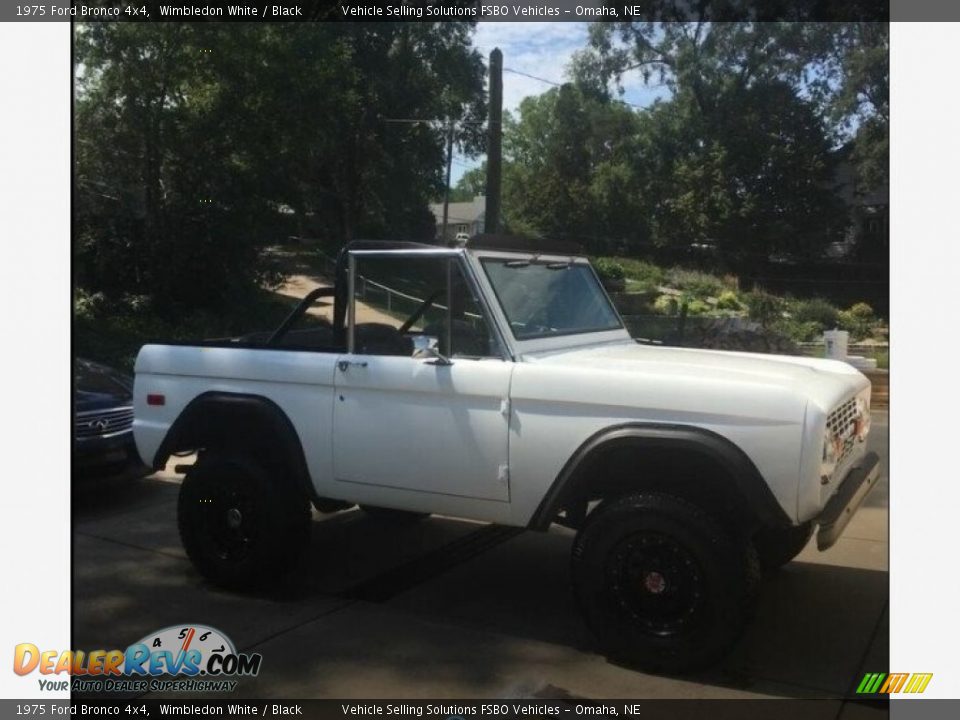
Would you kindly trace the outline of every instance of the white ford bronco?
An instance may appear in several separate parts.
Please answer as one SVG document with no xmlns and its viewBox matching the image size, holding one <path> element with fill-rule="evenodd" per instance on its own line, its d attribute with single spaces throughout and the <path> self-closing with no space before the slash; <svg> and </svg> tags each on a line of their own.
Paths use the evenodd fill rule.
<svg viewBox="0 0 960 720">
<path fill-rule="evenodd" d="M 557 249 L 506 248 L 502 237 L 480 236 L 456 249 L 406 243 L 355 242 L 340 252 L 334 287 L 314 290 L 274 332 L 191 344 L 144 345 L 136 362 L 134 435 L 142 459 L 161 469 L 173 454 L 198 452 L 179 490 L 178 523 L 185 550 L 199 572 L 214 583 L 233 588 L 268 583 L 289 569 L 308 541 L 312 505 L 323 513 L 359 506 L 376 518 L 414 518 L 433 513 L 543 531 L 555 523 L 576 529 L 570 575 L 578 604 L 606 654 L 620 661 L 671 672 L 715 662 L 735 642 L 750 614 L 761 571 L 790 561 L 816 532 L 819 549 L 831 547 L 879 476 L 879 458 L 865 449 L 870 422 L 870 383 L 861 373 L 839 361 L 643 345 L 632 339 L 586 258 Z M 327 323 L 315 317 L 322 297 L 333 314 Z"/>
</svg>

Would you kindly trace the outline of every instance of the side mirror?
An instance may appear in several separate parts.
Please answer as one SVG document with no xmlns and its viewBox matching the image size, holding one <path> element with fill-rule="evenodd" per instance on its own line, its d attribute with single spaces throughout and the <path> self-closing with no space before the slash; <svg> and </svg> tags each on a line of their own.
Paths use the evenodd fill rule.
<svg viewBox="0 0 960 720">
<path fill-rule="evenodd" d="M 409 336 L 413 342 L 414 350 L 413 356 L 417 357 L 419 352 L 431 348 L 436 348 L 438 345 L 438 338 L 436 337 L 422 334 L 413 334 Z"/>
<path fill-rule="evenodd" d="M 425 363 L 437 366 L 449 366 L 453 365 L 453 361 L 446 357 L 434 346 L 417 349 L 412 356 L 416 359 L 420 359 L 431 358 Z"/>
</svg>

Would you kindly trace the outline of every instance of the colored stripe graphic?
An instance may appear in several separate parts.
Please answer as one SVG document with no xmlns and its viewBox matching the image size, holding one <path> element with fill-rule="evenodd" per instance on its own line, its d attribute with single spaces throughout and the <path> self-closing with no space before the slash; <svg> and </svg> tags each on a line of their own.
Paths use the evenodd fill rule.
<svg viewBox="0 0 960 720">
<path fill-rule="evenodd" d="M 894 693 L 899 692 L 909 676 L 909 673 L 891 673 L 878 692 L 883 693 Z"/>
<path fill-rule="evenodd" d="M 858 694 L 892 694 L 901 692 L 914 694 L 923 693 L 933 677 L 932 673 L 881 673 L 866 673 L 855 691 Z"/>
<path fill-rule="evenodd" d="M 886 673 L 867 673 L 862 680 L 856 691 L 857 694 L 871 694 L 876 693 L 881 684 L 886 677 Z"/>
<path fill-rule="evenodd" d="M 923 693 L 932 678 L 933 673 L 915 673 L 912 676 L 904 691 L 907 693 Z"/>
</svg>

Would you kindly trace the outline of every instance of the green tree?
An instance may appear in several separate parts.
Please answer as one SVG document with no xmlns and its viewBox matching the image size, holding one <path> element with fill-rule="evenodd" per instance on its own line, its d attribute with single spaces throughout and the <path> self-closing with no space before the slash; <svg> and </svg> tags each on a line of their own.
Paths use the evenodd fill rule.
<svg viewBox="0 0 960 720">
<path fill-rule="evenodd" d="M 639 190 L 635 169 L 639 123 L 637 116 L 627 108 L 569 84 L 522 101 L 517 118 L 505 118 L 503 189 L 504 222 L 511 230 L 579 240 L 595 251 L 606 251 L 613 245 L 637 239 L 645 230 L 638 213 Z"/>
<path fill-rule="evenodd" d="M 345 242 L 357 236 L 432 237 L 433 223 L 427 204 L 441 186 L 444 163 L 444 121 L 465 120 L 457 145 L 468 154 L 482 147 L 483 61 L 470 46 L 471 25 L 462 23 L 332 24 L 144 24 L 93 23 L 77 25 L 76 173 L 77 183 L 77 281 L 83 288 L 112 295 L 152 295 L 157 306 L 174 315 L 183 307 L 218 307 L 270 279 L 259 255 L 262 246 L 298 232 Z M 401 118 L 424 120 L 413 125 L 389 122 Z"/>
<path fill-rule="evenodd" d="M 875 188 L 889 182 L 889 27 L 887 23 L 847 23 L 847 24 L 815 26 L 821 37 L 820 45 L 824 47 L 823 60 L 810 84 L 813 96 L 823 104 L 830 121 L 839 127 L 839 134 L 853 132 L 853 159 L 858 172 L 858 179 L 863 186 Z"/>
<path fill-rule="evenodd" d="M 875 185 L 886 181 L 889 114 L 889 29 L 887 23 L 744 22 L 737 14 L 737 5 L 720 0 L 710 0 L 697 4 L 698 17 L 690 22 L 686 11 L 675 12 L 668 0 L 642 0 L 648 20 L 643 21 L 593 24 L 590 29 L 590 47 L 576 56 L 573 70 L 578 82 L 608 93 L 614 88 L 622 92 L 622 77 L 629 71 L 638 71 L 646 84 L 663 84 L 675 93 L 684 90 L 691 93 L 701 113 L 710 114 L 722 96 L 734 89 L 776 81 L 788 84 L 797 95 L 813 102 L 834 145 L 856 139 L 855 160 L 863 180 Z M 675 22 L 654 22 L 675 17 Z"/>
<path fill-rule="evenodd" d="M 77 26 L 77 57 L 81 73 L 76 104 L 77 258 L 80 284 L 115 295 L 130 293 L 156 296 L 164 304 L 208 305 L 265 279 L 256 263 L 258 238 L 272 216 L 265 190 L 272 177 L 261 173 L 257 145 L 244 141 L 259 125 L 243 121 L 249 106 L 231 103 L 231 94 L 242 96 L 248 78 L 237 72 L 232 88 L 218 79 L 224 65 L 239 67 L 238 53 L 258 40 L 244 25 L 234 34 L 218 33 L 213 25 L 171 24 L 154 25 L 91 23 Z M 200 281 L 199 276 L 216 275 Z"/>
<path fill-rule="evenodd" d="M 481 166 L 468 170 L 461 177 L 454 188 L 452 188 L 450 198 L 451 202 L 467 202 L 472 200 L 477 196 L 482 196 L 486 194 L 486 161 L 484 161 Z"/>
<path fill-rule="evenodd" d="M 657 246 L 685 248 L 691 243 L 708 243 L 716 246 L 732 269 L 747 272 L 764 263 L 772 252 L 811 257 L 836 238 L 846 225 L 846 212 L 833 187 L 834 159 L 821 123 L 810 104 L 797 98 L 789 86 L 776 80 L 730 90 L 714 99 L 715 112 L 704 116 L 694 95 L 682 89 L 669 103 L 662 103 L 645 116 L 643 156 L 646 160 L 644 216 L 649 219 L 651 239 Z"/>
<path fill-rule="evenodd" d="M 701 3 L 703 16 L 699 22 L 635 22 L 591 25 L 591 46 L 575 58 L 573 71 L 579 85 L 608 97 L 627 71 L 638 71 L 645 82 L 665 85 L 673 96 L 643 115 L 642 170 L 644 206 L 654 244 L 680 248 L 695 242 L 716 244 L 733 270 L 748 271 L 777 251 L 814 256 L 825 244 L 838 238 L 847 223 L 846 212 L 835 192 L 835 156 L 831 149 L 839 142 L 840 95 L 831 64 L 837 56 L 835 30 L 829 26 L 801 23 L 708 22 L 718 3 Z"/>
<path fill-rule="evenodd" d="M 459 23 L 397 23 L 368 25 L 297 25 L 294 34 L 307 49 L 321 46 L 334 54 L 334 62 L 321 55 L 312 63 L 286 63 L 284 70 L 292 67 L 299 72 L 274 88 L 279 102 L 293 105 L 308 117 L 283 128 L 290 134 L 290 146 L 302 159 L 294 174 L 305 211 L 328 220 L 322 231 L 345 242 L 360 235 L 433 238 L 433 221 L 425 201 L 441 193 L 445 160 L 445 123 L 459 120 L 458 148 L 472 154 L 483 145 L 482 122 L 485 110 L 483 95 L 484 68 L 479 54 L 469 47 L 471 25 Z M 311 86 L 324 70 L 335 77 L 333 89 Z M 319 133 L 329 145 L 303 156 Z"/>
<path fill-rule="evenodd" d="M 704 19 L 696 22 L 637 22 L 595 23 L 590 26 L 590 46 L 574 57 L 573 73 L 578 83 L 607 94 L 614 88 L 621 92 L 623 74 L 636 70 L 647 84 L 662 84 L 675 93 L 684 90 L 689 92 L 702 113 L 709 114 L 722 93 L 732 87 L 745 88 L 757 82 L 784 81 L 795 87 L 801 82 L 804 69 L 820 50 L 812 48 L 810 34 L 805 23 L 781 23 L 707 22 L 712 5 L 709 1 L 700 4 Z M 651 13 L 663 12 L 660 2 L 646 2 Z M 816 38 L 817 46 L 825 42 L 819 34 Z"/>
</svg>

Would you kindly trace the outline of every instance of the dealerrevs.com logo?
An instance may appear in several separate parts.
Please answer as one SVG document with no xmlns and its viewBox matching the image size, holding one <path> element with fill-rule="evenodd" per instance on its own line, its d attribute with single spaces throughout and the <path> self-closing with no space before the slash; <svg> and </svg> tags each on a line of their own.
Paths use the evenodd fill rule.
<svg viewBox="0 0 960 720">
<path fill-rule="evenodd" d="M 61 651 L 40 649 L 32 643 L 19 643 L 14 650 L 14 672 L 23 676 L 38 672 L 40 690 L 82 692 L 203 691 L 233 691 L 237 684 L 236 677 L 253 677 L 259 673 L 262 660 L 260 653 L 238 653 L 232 641 L 223 633 L 212 627 L 194 624 L 167 627 L 147 636 L 123 650 Z"/>
</svg>

